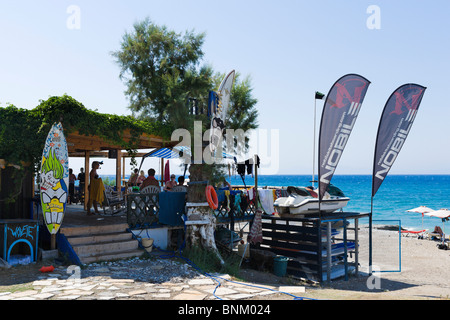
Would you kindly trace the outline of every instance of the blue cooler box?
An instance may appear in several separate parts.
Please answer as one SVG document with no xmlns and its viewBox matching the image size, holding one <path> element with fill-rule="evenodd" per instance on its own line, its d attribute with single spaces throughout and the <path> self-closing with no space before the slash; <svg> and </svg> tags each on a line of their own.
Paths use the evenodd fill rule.
<svg viewBox="0 0 450 320">
<path fill-rule="evenodd" d="M 160 192 L 159 195 L 159 223 L 172 226 L 183 226 L 183 221 L 182 217 L 185 213 L 186 197 L 187 192 Z"/>
</svg>

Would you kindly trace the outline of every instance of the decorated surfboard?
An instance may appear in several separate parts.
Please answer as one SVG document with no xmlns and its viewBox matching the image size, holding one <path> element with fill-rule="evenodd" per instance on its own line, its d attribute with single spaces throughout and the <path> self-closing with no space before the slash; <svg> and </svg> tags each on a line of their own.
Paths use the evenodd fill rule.
<svg viewBox="0 0 450 320">
<path fill-rule="evenodd" d="M 61 123 L 55 123 L 52 127 L 48 134 L 43 151 L 40 175 L 40 195 L 44 221 L 50 234 L 56 234 L 61 226 L 64 216 L 68 194 L 69 178 L 68 152 L 66 140 L 63 133 L 63 129 Z"/>
<path fill-rule="evenodd" d="M 233 69 L 222 81 L 219 87 L 218 94 L 218 106 L 212 112 L 211 119 L 210 142 L 210 149 L 212 153 L 217 149 L 218 145 L 222 139 L 223 131 L 225 127 L 226 117 L 230 100 L 232 87 L 234 82 L 235 76 L 235 72 Z"/>
</svg>

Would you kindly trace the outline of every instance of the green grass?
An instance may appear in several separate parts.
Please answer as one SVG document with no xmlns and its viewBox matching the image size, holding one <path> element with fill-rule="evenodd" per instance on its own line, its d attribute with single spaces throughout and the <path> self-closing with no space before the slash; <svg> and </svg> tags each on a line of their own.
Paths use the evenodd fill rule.
<svg viewBox="0 0 450 320">
<path fill-rule="evenodd" d="M 241 257 L 235 254 L 224 251 L 221 251 L 220 254 L 225 263 L 222 265 L 220 261 L 215 252 L 212 251 L 199 246 L 192 246 L 194 247 L 187 248 L 183 250 L 183 256 L 191 261 L 197 267 L 202 271 L 208 273 L 216 272 L 219 273 L 225 273 L 236 277 L 239 273 L 239 265 Z"/>
</svg>

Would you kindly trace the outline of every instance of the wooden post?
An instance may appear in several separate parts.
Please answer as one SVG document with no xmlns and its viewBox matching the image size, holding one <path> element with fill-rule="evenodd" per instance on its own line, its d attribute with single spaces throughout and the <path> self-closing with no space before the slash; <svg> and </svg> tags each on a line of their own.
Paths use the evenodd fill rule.
<svg viewBox="0 0 450 320">
<path fill-rule="evenodd" d="M 120 192 L 121 190 L 121 161 L 122 153 L 120 149 L 117 149 L 116 164 L 116 186 L 117 192 Z"/>
<path fill-rule="evenodd" d="M 56 234 L 51 234 L 51 248 L 49 249 L 54 250 L 56 249 Z"/>
<path fill-rule="evenodd" d="M 85 176 L 84 197 L 84 209 L 86 212 L 88 208 L 89 194 L 89 187 L 88 189 L 89 183 L 89 175 L 90 169 L 89 165 L 90 159 L 90 153 L 89 151 L 85 151 L 85 162 L 84 166 Z"/>
<path fill-rule="evenodd" d="M 125 179 L 125 170 L 126 164 L 125 162 L 126 158 L 124 157 L 122 157 L 122 173 L 121 182 L 122 184 L 122 179 Z"/>
</svg>

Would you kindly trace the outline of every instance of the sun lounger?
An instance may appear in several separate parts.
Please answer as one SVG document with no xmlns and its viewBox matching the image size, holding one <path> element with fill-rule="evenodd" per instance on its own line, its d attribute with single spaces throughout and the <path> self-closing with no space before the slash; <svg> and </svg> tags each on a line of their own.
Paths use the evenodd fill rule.
<svg viewBox="0 0 450 320">
<path fill-rule="evenodd" d="M 421 236 L 422 235 L 427 231 L 428 231 L 428 229 L 425 229 L 417 231 L 411 230 L 401 230 L 401 233 L 406 236 L 413 235 Z"/>
</svg>

